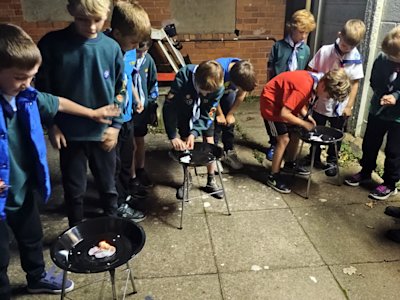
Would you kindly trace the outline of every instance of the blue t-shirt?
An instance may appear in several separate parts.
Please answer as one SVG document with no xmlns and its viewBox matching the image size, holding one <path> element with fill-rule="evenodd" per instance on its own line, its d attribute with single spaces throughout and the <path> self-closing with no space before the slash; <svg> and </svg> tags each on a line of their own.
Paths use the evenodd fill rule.
<svg viewBox="0 0 400 300">
<path fill-rule="evenodd" d="M 238 58 L 227 57 L 229 58 L 219 58 L 215 60 L 222 66 L 222 67 L 224 71 L 224 80 L 225 94 L 238 91 L 237 90 L 237 87 L 231 81 L 229 70 L 229 66 L 232 62 L 236 62 L 242 60 Z"/>
</svg>

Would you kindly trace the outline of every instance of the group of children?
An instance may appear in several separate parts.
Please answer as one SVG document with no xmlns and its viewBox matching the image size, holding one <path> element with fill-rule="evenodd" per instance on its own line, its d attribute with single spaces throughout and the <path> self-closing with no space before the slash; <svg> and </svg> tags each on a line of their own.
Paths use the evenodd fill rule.
<svg viewBox="0 0 400 300">
<path fill-rule="evenodd" d="M 270 136 L 271 147 L 267 150 L 267 158 L 272 161 L 271 172 L 266 183 L 274 189 L 282 193 L 290 193 L 290 189 L 280 175 L 283 158 L 285 155 L 285 163 L 282 170 L 307 176 L 311 171 L 305 167 L 311 163 L 311 153 L 302 159 L 300 164 L 297 158 L 299 137 L 299 127 L 309 131 L 317 125 L 328 125 L 344 132 L 347 120 L 352 114 L 360 81 L 364 76 L 361 55 L 356 48 L 365 36 L 365 25 L 361 20 L 351 19 L 345 23 L 334 44 L 322 46 L 308 64 L 307 70 L 303 70 L 308 59 L 309 51 L 303 40 L 316 26 L 311 13 L 305 10 L 301 10 L 294 13 L 289 24 L 288 36 L 274 45 L 271 51 L 268 64 L 268 82 L 263 89 L 260 99 L 260 109 L 267 131 Z M 369 197 L 376 200 L 385 200 L 397 193 L 396 183 L 400 180 L 400 152 L 395 142 L 399 135 L 400 111 L 397 101 L 400 95 L 400 26 L 396 26 L 386 35 L 381 46 L 381 52 L 374 63 L 370 79 L 370 84 L 374 93 L 371 102 L 367 126 L 362 145 L 363 156 L 360 162 L 362 168 L 360 172 L 345 178 L 344 183 L 350 186 L 357 186 L 371 179 L 371 175 L 377 166 L 376 159 L 386 135 L 384 173 L 382 177 L 384 182 L 370 192 Z M 326 162 L 321 162 L 321 150 L 319 146 L 315 150 L 315 166 L 324 169 L 327 176 L 336 176 L 338 159 L 334 145 L 329 145 Z M 388 206 L 385 211 L 387 215 L 400 218 L 400 207 Z M 389 230 L 386 235 L 392 240 L 400 244 L 400 230 Z M 340 141 L 336 146 L 340 150 Z"/>
<path fill-rule="evenodd" d="M 0 24 L 0 115 L 1 159 L 0 178 L 0 294 L 0 299 L 10 299 L 10 287 L 7 272 L 10 257 L 8 227 L 12 229 L 19 246 L 22 267 L 27 275 L 28 291 L 34 293 L 44 292 L 61 293 L 60 277 L 46 271 L 42 251 L 42 227 L 33 191 L 38 190 L 45 201 L 50 197 L 49 171 L 46 160 L 46 147 L 40 122 L 47 127 L 52 145 L 60 150 L 60 167 L 69 226 L 73 227 L 84 219 L 83 201 L 87 183 L 87 164 L 91 170 L 105 215 L 123 217 L 139 223 L 146 215 L 134 207 L 136 200 L 146 197 L 146 189 L 153 184 L 144 170 L 145 158 L 145 138 L 148 123 L 153 123 L 158 93 L 155 64 L 150 55 L 146 53 L 150 46 L 150 22 L 147 14 L 141 6 L 129 1 L 118 1 L 113 8 L 110 31 L 102 32 L 111 4 L 111 0 L 68 0 L 67 10 L 75 20 L 66 28 L 46 34 L 36 45 L 22 29 L 14 25 Z M 311 130 L 317 125 L 327 125 L 343 131 L 347 119 L 352 113 L 359 83 L 363 77 L 362 60 L 356 47 L 365 35 L 365 26 L 361 20 L 349 20 L 340 32 L 335 44 L 323 46 L 309 63 L 310 50 L 306 43 L 307 36 L 315 27 L 314 17 L 307 10 L 300 10 L 293 15 L 288 28 L 288 35 L 273 46 L 268 64 L 268 83 L 264 86 L 260 99 L 260 110 L 272 144 L 266 156 L 273 161 L 267 184 L 281 193 L 289 193 L 290 189 L 280 175 L 282 162 L 285 156 L 284 170 L 303 175 L 310 174 L 306 166 L 310 160 L 307 156 L 301 165 L 297 164 L 299 129 Z M 247 95 L 256 88 L 256 74 L 250 61 L 230 57 L 206 61 L 196 65 L 187 65 L 177 73 L 163 107 L 165 130 L 173 148 L 182 151 L 193 148 L 195 139 L 200 136 L 208 143 L 217 143 L 222 139 L 226 163 L 237 170 L 243 167 L 234 149 L 234 114 Z M 384 182 L 369 195 L 376 199 L 386 199 L 397 192 L 395 185 L 400 178 L 400 153 L 395 144 L 400 128 L 400 111 L 396 103 L 400 95 L 400 27 L 396 27 L 386 37 L 382 44 L 382 52 L 375 61 L 370 83 L 374 91 L 363 146 L 362 170 L 344 181 L 353 187 L 369 179 L 376 166 L 377 153 L 387 132 L 387 137 Z M 221 199 L 224 194 L 214 178 L 215 164 L 208 164 L 205 191 Z M 316 167 L 326 168 L 328 176 L 335 176 L 338 158 L 330 148 L 326 164 L 320 160 L 320 149 L 316 149 Z M 400 218 L 400 208 L 388 207 L 385 213 Z M 388 233 L 393 240 L 400 242 L 400 230 Z M 75 284 L 67 279 L 66 292 L 72 290 Z M 183 187 L 177 189 L 177 199 L 183 199 Z M 35 76 L 35 89 L 30 85 Z"/>
<path fill-rule="evenodd" d="M 2 117 L 0 121 L 2 166 L 0 176 L 0 299 L 10 299 L 11 293 L 7 272 L 10 256 L 8 227 L 12 229 L 19 248 L 22 267 L 27 275 L 29 293 L 61 293 L 62 279 L 52 271 L 46 272 L 42 250 L 42 227 L 34 194 L 37 189 L 45 202 L 50 196 L 50 182 L 43 131 L 40 122 L 47 127 L 51 144 L 60 150 L 60 166 L 69 226 L 73 227 L 84 219 L 83 204 L 87 178 L 87 163 L 92 172 L 99 195 L 99 205 L 107 216 L 121 216 L 137 222 L 146 218 L 143 213 L 130 207 L 132 198 L 139 197 L 140 188 L 150 185 L 143 170 L 144 158 L 144 147 L 143 138 L 147 132 L 147 123 L 150 117 L 146 113 L 147 104 L 154 102 L 158 95 L 153 61 L 146 54 L 151 27 L 148 15 L 140 5 L 129 1 L 120 1 L 114 5 L 111 22 L 111 29 L 103 33 L 103 27 L 110 13 L 111 0 L 69 0 L 67 8 L 74 20 L 67 28 L 48 33 L 37 44 L 20 28 L 10 24 L 0 24 L 0 109 Z M 75 286 L 71 279 L 65 282 L 65 292 L 71 291 Z M 144 117 L 134 123 L 133 110 Z M 133 129 L 139 129 L 134 140 Z M 35 88 L 31 87 L 33 77 Z M 139 146 L 134 146 L 135 140 Z"/>
</svg>

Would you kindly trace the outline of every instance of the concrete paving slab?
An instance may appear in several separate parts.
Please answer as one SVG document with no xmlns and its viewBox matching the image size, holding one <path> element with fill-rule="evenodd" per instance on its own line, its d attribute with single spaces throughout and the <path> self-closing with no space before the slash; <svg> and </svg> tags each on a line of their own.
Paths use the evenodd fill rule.
<svg viewBox="0 0 400 300">
<path fill-rule="evenodd" d="M 221 274 L 221 282 L 223 289 L 224 299 L 244 299 L 261 300 L 272 299 L 276 300 L 280 299 L 284 300 L 291 299 L 330 299 L 334 300 L 347 299 L 327 267 L 312 267 L 308 268 L 301 268 L 278 270 L 263 270 L 251 272 L 225 273 Z"/>
<path fill-rule="evenodd" d="M 185 215 L 184 223 L 182 230 L 160 223 L 155 226 L 149 222 L 142 224 L 146 234 L 146 243 L 143 249 L 135 260 L 135 275 L 142 278 L 147 277 L 182 276 L 187 275 L 216 273 L 216 267 L 213 252 L 206 221 L 205 216 L 193 215 Z"/>
<path fill-rule="evenodd" d="M 365 205 L 355 204 L 333 208 L 322 206 L 317 207 L 297 208 L 292 208 L 293 212 L 309 238 L 323 259 L 328 265 L 335 264 L 373 262 L 399 260 L 400 256 L 399 246 L 384 237 L 384 231 L 395 227 L 390 218 L 383 214 L 383 206 L 371 208 Z"/>
<path fill-rule="evenodd" d="M 400 291 L 399 280 L 400 262 L 384 262 L 360 264 L 342 265 L 332 266 L 330 267 L 335 277 L 345 292 L 349 299 L 356 300 L 370 300 L 379 299 L 392 300 L 399 299 Z M 353 275 L 344 274 L 343 269 L 353 267 L 357 270 Z"/>
<path fill-rule="evenodd" d="M 219 300 L 223 299 L 221 294 L 221 290 L 218 275 L 214 274 L 208 274 L 204 275 L 181 276 L 158 278 L 140 279 L 135 281 L 138 291 L 138 292 L 135 296 L 131 297 L 132 299 L 161 300 L 187 300 L 200 299 Z"/>
<path fill-rule="evenodd" d="M 270 266 L 271 268 L 311 266 L 321 265 L 323 263 L 313 246 L 309 241 L 292 214 L 288 209 L 275 209 L 271 210 L 246 212 L 237 212 L 228 217 L 213 215 L 208 216 L 207 218 L 210 225 L 211 237 L 216 257 L 217 265 L 220 272 L 225 272 L 246 271 L 251 270 L 252 266 Z"/>
</svg>

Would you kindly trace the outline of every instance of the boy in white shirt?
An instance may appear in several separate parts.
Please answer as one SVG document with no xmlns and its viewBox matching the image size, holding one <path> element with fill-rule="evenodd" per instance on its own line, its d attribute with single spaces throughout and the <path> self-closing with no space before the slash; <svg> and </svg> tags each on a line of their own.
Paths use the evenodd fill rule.
<svg viewBox="0 0 400 300">
<path fill-rule="evenodd" d="M 335 99 L 330 98 L 320 99 L 315 104 L 312 115 L 318 125 L 325 126 L 328 121 L 331 127 L 341 130 L 344 130 L 346 119 L 351 116 L 357 93 L 360 79 L 364 78 L 362 59 L 360 54 L 356 47 L 363 40 L 365 33 L 365 25 L 362 20 L 354 19 L 349 19 L 338 34 L 335 44 L 325 45 L 320 48 L 308 65 L 308 68 L 313 71 L 325 73 L 334 69 L 343 68 L 351 81 L 351 91 L 348 98 L 343 102 L 339 102 Z M 325 172 L 327 176 L 335 176 L 337 172 L 336 166 L 338 159 L 335 152 L 334 145 L 330 145 L 328 149 L 327 165 L 322 164 L 320 157 L 321 150 L 318 146 L 316 150 L 315 166 L 328 169 Z M 305 158 L 305 163 L 309 165 L 311 154 Z M 340 143 L 338 143 L 338 152 L 340 149 Z"/>
</svg>

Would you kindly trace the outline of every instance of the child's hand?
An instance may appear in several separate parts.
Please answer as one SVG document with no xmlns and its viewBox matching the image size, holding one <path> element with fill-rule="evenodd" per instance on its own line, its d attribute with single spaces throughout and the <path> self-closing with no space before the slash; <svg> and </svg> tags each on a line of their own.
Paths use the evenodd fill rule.
<svg viewBox="0 0 400 300">
<path fill-rule="evenodd" d="M 94 110 L 93 109 L 93 114 L 92 119 L 97 122 L 107 124 L 111 124 L 112 120 L 106 118 L 111 117 L 115 117 L 120 116 L 121 112 L 120 108 L 116 105 L 112 104 L 113 105 L 107 105 Z"/>
<path fill-rule="evenodd" d="M 2 193 L 10 187 L 1 179 L 0 180 L 0 193 Z"/>
<path fill-rule="evenodd" d="M 57 125 L 54 125 L 48 129 L 48 134 L 50 142 L 54 149 L 56 149 L 60 150 L 62 145 L 65 149 L 67 147 L 67 143 L 65 137 L 62 132 Z"/>
<path fill-rule="evenodd" d="M 312 131 L 310 130 L 314 129 L 315 126 L 312 122 L 304 121 L 303 127 L 308 131 Z"/>
<path fill-rule="evenodd" d="M 192 150 L 194 147 L 194 142 L 195 138 L 193 134 L 190 134 L 187 139 L 186 141 L 186 145 L 187 149 Z"/>
<path fill-rule="evenodd" d="M 393 105 L 397 104 L 396 103 L 396 100 L 394 96 L 390 94 L 388 95 L 384 95 L 380 100 L 380 104 L 384 106 Z"/>
<path fill-rule="evenodd" d="M 221 115 L 217 115 L 216 118 L 216 120 L 217 124 L 224 125 L 228 124 L 227 123 L 225 116 L 222 113 Z"/>
<path fill-rule="evenodd" d="M 226 125 L 231 125 L 235 123 L 235 118 L 233 114 L 229 114 L 229 112 L 226 117 Z"/>
<path fill-rule="evenodd" d="M 143 103 L 142 105 L 141 101 L 139 101 L 135 104 L 137 104 L 136 107 L 136 113 L 140 114 L 141 113 L 143 112 L 144 108 Z"/>
<path fill-rule="evenodd" d="M 109 152 L 116 146 L 118 141 L 119 129 L 112 127 L 108 127 L 104 132 L 102 138 L 102 147 L 105 151 Z"/>
<path fill-rule="evenodd" d="M 175 138 L 169 141 L 171 142 L 173 148 L 178 151 L 183 151 L 187 149 L 186 147 L 186 143 L 179 138 Z"/>
<path fill-rule="evenodd" d="M 348 107 L 345 107 L 342 114 L 344 117 L 350 117 L 352 114 L 352 108 Z"/>
</svg>

